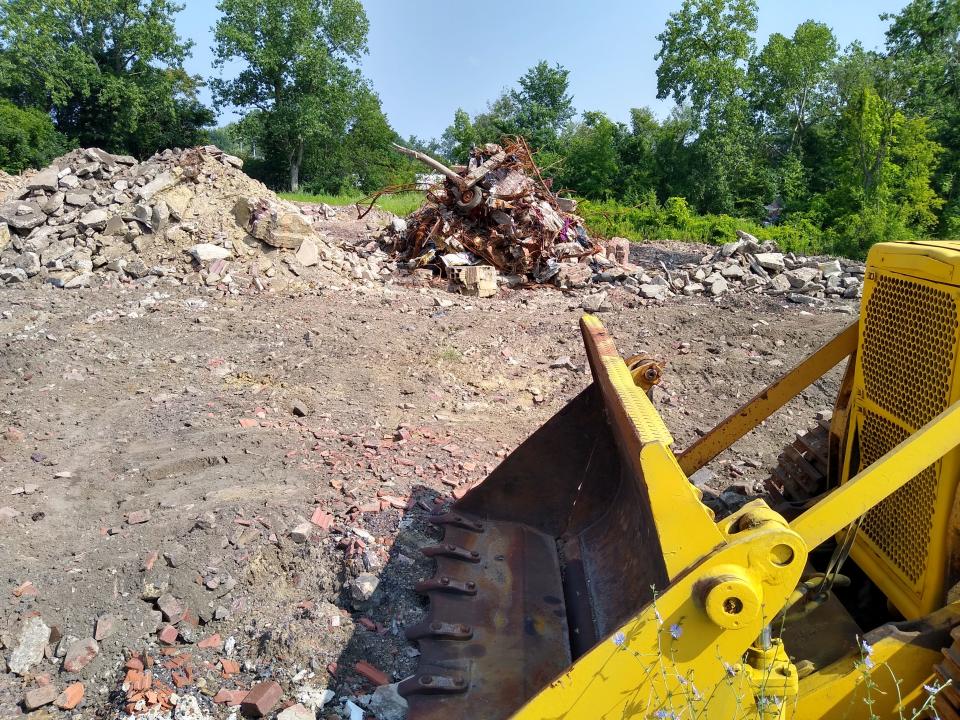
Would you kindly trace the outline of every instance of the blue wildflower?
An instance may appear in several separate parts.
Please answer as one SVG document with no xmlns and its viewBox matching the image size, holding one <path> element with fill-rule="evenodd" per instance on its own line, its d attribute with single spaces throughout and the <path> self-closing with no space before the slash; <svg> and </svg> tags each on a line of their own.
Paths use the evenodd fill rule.
<svg viewBox="0 0 960 720">
<path fill-rule="evenodd" d="M 680 638 L 682 634 L 682 629 L 680 625 L 675 623 L 670 626 L 669 631 L 670 634 L 673 639 L 676 640 Z"/>
<path fill-rule="evenodd" d="M 620 647 L 624 645 L 626 641 L 626 636 L 622 631 L 618 631 L 612 638 L 613 642 L 616 646 Z"/>
</svg>

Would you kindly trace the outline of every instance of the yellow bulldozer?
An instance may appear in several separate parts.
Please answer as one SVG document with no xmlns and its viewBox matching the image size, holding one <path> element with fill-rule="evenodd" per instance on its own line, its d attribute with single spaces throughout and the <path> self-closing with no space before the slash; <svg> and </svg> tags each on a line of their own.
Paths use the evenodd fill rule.
<svg viewBox="0 0 960 720">
<path fill-rule="evenodd" d="M 594 382 L 512 452 L 482 483 L 431 522 L 443 527 L 442 542 L 423 551 L 436 559 L 436 574 L 416 586 L 431 602 L 425 621 L 407 630 L 422 652 L 417 672 L 398 687 L 409 703 L 409 720 L 656 718 L 958 718 L 960 703 L 960 498 L 960 242 L 879 243 L 868 255 L 860 319 L 681 452 L 672 451 L 673 438 L 649 398 L 661 367 L 645 357 L 622 358 L 598 319 L 587 314 L 580 323 Z M 770 503 L 758 497 L 719 521 L 687 478 L 844 359 L 846 367 L 831 419 L 814 435 L 788 448 L 770 482 Z"/>
</svg>

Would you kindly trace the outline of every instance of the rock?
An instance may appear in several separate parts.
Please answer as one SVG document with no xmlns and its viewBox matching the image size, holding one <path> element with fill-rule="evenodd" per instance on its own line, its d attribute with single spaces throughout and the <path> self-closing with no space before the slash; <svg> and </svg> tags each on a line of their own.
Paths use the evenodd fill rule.
<svg viewBox="0 0 960 720">
<path fill-rule="evenodd" d="M 727 279 L 734 280 L 742 279 L 745 274 L 744 268 L 738 264 L 732 264 L 724 267 L 720 272 L 721 276 Z"/>
<path fill-rule="evenodd" d="M 80 216 L 79 221 L 82 226 L 89 228 L 100 229 L 104 228 L 111 215 L 109 211 L 102 208 L 97 208 L 87 212 Z"/>
<path fill-rule="evenodd" d="M 607 292 L 601 292 L 588 295 L 584 297 L 581 303 L 581 308 L 590 313 L 596 313 L 610 308 L 606 302 L 607 298 Z"/>
<path fill-rule="evenodd" d="M 841 296 L 846 299 L 855 299 L 861 296 L 862 291 L 861 286 L 857 285 L 852 285 L 846 288 L 845 288 Z"/>
<path fill-rule="evenodd" d="M 696 486 L 700 488 L 706 487 L 716 479 L 716 474 L 707 468 L 701 468 L 688 477 L 689 481 Z"/>
<path fill-rule="evenodd" d="M 316 715 L 315 711 L 310 709 L 299 703 L 297 703 L 286 708 L 277 715 L 277 720 L 316 720 Z"/>
<path fill-rule="evenodd" d="M 88 287 L 91 285 L 94 276 L 92 272 L 85 272 L 77 275 L 63 284 L 63 288 L 68 289 L 74 289 Z"/>
<path fill-rule="evenodd" d="M 69 174 L 59 178 L 58 183 L 59 187 L 67 189 L 76 189 L 81 183 L 80 179 L 75 174 Z"/>
<path fill-rule="evenodd" d="M 225 248 L 208 243 L 200 243 L 192 247 L 187 251 L 199 262 L 209 262 L 221 259 L 226 259 L 231 257 L 232 253 Z"/>
<path fill-rule="evenodd" d="M 350 584 L 350 594 L 355 603 L 364 603 L 370 600 L 376 591 L 379 584 L 379 579 L 376 575 L 368 573 L 362 573 L 355 578 Z"/>
<path fill-rule="evenodd" d="M 45 649 L 50 637 L 50 629 L 40 617 L 34 616 L 26 620 L 21 628 L 17 643 L 9 659 L 8 666 L 10 671 L 18 675 L 25 675 L 29 670 L 43 659 Z"/>
<path fill-rule="evenodd" d="M 639 287 L 639 292 L 642 297 L 649 299 L 663 300 L 669 291 L 668 285 L 651 284 L 641 284 Z"/>
<path fill-rule="evenodd" d="M 108 236 L 126 235 L 127 227 L 125 221 L 118 215 L 114 215 L 108 219 L 101 234 Z"/>
<path fill-rule="evenodd" d="M 28 190 L 42 190 L 52 192 L 56 191 L 58 187 L 60 168 L 53 164 L 30 177 L 25 184 Z"/>
<path fill-rule="evenodd" d="M 787 300 L 796 304 L 811 305 L 819 305 L 823 304 L 823 300 L 807 295 L 796 293 L 789 293 L 786 297 Z"/>
<path fill-rule="evenodd" d="M 0 222 L 7 224 L 11 228 L 18 230 L 30 230 L 45 223 L 48 218 L 37 203 L 30 201 L 25 202 L 13 201 L 0 206 Z"/>
<path fill-rule="evenodd" d="M 782 272 L 785 268 L 784 257 L 783 253 L 771 252 L 761 252 L 754 256 L 759 265 L 766 270 L 776 273 Z"/>
<path fill-rule="evenodd" d="M 834 275 L 838 275 L 842 273 L 842 269 L 839 260 L 831 260 L 819 264 L 818 268 L 825 278 Z"/>
<path fill-rule="evenodd" d="M 780 274 L 773 277 L 770 282 L 767 292 L 772 294 L 776 294 L 788 292 L 792 287 L 789 279 L 784 274 Z"/>
<path fill-rule="evenodd" d="M 390 222 L 390 231 L 396 234 L 406 234 L 408 226 L 405 219 L 398 217 L 393 217 Z"/>
<path fill-rule="evenodd" d="M 73 673 L 78 672 L 93 660 L 99 652 L 99 644 L 91 637 L 73 642 L 67 649 L 63 665 L 65 671 Z"/>
<path fill-rule="evenodd" d="M 589 265 L 584 263 L 571 264 L 567 263 L 561 263 L 559 271 L 554 277 L 554 283 L 559 287 L 563 289 L 574 289 L 586 287 L 593 273 Z"/>
<path fill-rule="evenodd" d="M 172 623 L 178 623 L 184 616 L 186 609 L 182 602 L 170 593 L 164 593 L 157 599 L 156 603 L 157 607 L 163 615 L 165 620 Z"/>
<path fill-rule="evenodd" d="M 170 219 L 170 209 L 166 202 L 161 200 L 156 203 L 152 210 L 151 217 L 151 222 L 152 226 L 155 230 L 158 229 Z"/>
<path fill-rule="evenodd" d="M 316 265 L 319 261 L 319 253 L 317 245 L 313 238 L 307 237 L 301 243 L 295 255 L 297 261 L 304 267 L 310 267 Z"/>
<path fill-rule="evenodd" d="M 741 251 L 745 244 L 744 240 L 739 240 L 727 243 L 726 243 L 721 246 L 719 251 L 722 257 L 729 258 L 737 254 Z"/>
<path fill-rule="evenodd" d="M 280 248 L 297 249 L 305 239 L 313 236 L 313 229 L 304 216 L 296 212 L 285 212 L 281 211 L 270 225 L 266 236 L 262 238 L 267 244 Z"/>
<path fill-rule="evenodd" d="M 296 543 L 301 544 L 308 542 L 314 530 L 314 526 L 308 522 L 302 522 L 297 525 L 291 530 L 289 535 L 291 540 Z"/>
<path fill-rule="evenodd" d="M 820 269 L 808 267 L 800 267 L 795 269 L 786 271 L 784 274 L 790 282 L 791 286 L 795 288 L 802 288 L 808 283 L 820 279 L 821 275 Z"/>
<path fill-rule="evenodd" d="M 687 283 L 682 289 L 683 295 L 690 296 L 697 295 L 704 292 L 705 288 L 703 284 L 697 283 Z"/>
<path fill-rule="evenodd" d="M 32 252 L 23 252 L 16 260 L 14 265 L 24 271 L 29 278 L 40 272 L 41 268 L 41 264 L 39 254 Z"/>
<path fill-rule="evenodd" d="M 4 250 L 9 246 L 11 238 L 9 227 L 6 223 L 0 223 L 0 251 Z"/>
<path fill-rule="evenodd" d="M 146 201 L 150 200 L 156 194 L 172 186 L 175 181 L 171 173 L 168 171 L 158 175 L 152 180 L 145 185 L 137 189 L 136 194 L 138 199 Z"/>
<path fill-rule="evenodd" d="M 180 695 L 173 713 L 173 720 L 210 720 L 210 715 L 202 709 L 196 697 L 189 695 Z"/>
<path fill-rule="evenodd" d="M 407 714 L 408 706 L 406 699 L 399 694 L 397 682 L 377 687 L 371 697 L 369 708 L 379 720 L 404 720 Z"/>
<path fill-rule="evenodd" d="M 336 695 L 332 690 L 320 688 L 316 688 L 308 685 L 304 685 L 298 689 L 296 698 L 301 703 L 315 711 L 323 707 L 334 699 Z"/>
<path fill-rule="evenodd" d="M 28 279 L 27 274 L 25 271 L 19 268 L 4 267 L 0 266 L 0 281 L 9 284 L 24 282 Z"/>
<path fill-rule="evenodd" d="M 721 295 L 727 291 L 729 286 L 725 279 L 719 278 L 710 283 L 707 287 L 707 292 L 712 296 L 717 296 Z"/>
<path fill-rule="evenodd" d="M 51 684 L 29 690 L 24 697 L 23 704 L 25 709 L 29 711 L 51 704 L 56 700 L 59 694 L 57 687 Z"/>
</svg>

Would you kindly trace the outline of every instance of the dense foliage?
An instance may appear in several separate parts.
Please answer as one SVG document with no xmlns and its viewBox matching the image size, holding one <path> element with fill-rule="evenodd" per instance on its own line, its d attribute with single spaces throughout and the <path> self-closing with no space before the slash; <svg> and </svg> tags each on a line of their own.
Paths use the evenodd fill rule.
<svg viewBox="0 0 960 720">
<path fill-rule="evenodd" d="M 564 68 L 540 63 L 519 81 L 520 90 L 504 93 L 473 119 L 460 108 L 443 137 L 442 147 L 449 160 L 461 160 L 469 144 L 494 140 L 502 133 L 521 133 L 532 139 L 542 164 L 560 185 L 589 200 L 585 211 L 596 229 L 639 237 L 673 237 L 710 240 L 738 218 L 757 227 L 776 225 L 760 234 L 796 246 L 860 255 L 877 240 L 957 234 L 960 223 L 960 0 L 913 0 L 898 14 L 889 17 L 886 52 L 867 51 L 855 44 L 842 52 L 829 26 L 811 20 L 800 24 L 790 37 L 775 32 L 762 47 L 756 47 L 756 0 L 684 0 L 659 36 L 658 96 L 675 100 L 675 111 L 660 121 L 646 108 L 631 109 L 629 122 L 615 122 L 601 112 L 584 111 L 575 119 Z M 680 222 L 669 210 L 683 207 L 687 220 Z M 552 123 L 537 122 L 550 107 Z"/>
<path fill-rule="evenodd" d="M 841 50 L 829 26 L 808 19 L 788 35 L 776 33 L 757 45 L 757 0 L 683 0 L 658 36 L 657 96 L 674 101 L 674 110 L 660 119 L 647 108 L 632 108 L 625 123 L 598 111 L 575 109 L 568 68 L 541 60 L 478 114 L 457 109 L 450 126 L 437 141 L 410 137 L 403 143 L 460 164 L 473 145 L 522 134 L 534 149 L 545 176 L 587 201 L 583 208 L 597 231 L 638 237 L 721 238 L 737 223 L 793 247 L 861 254 L 875 241 L 960 233 L 960 0 L 912 0 L 898 14 L 888 15 L 885 49 L 871 52 L 856 44 Z M 94 145 L 143 157 L 165 147 L 214 142 L 245 159 L 248 171 L 277 188 L 352 195 L 411 181 L 420 167 L 389 149 L 399 138 L 384 115 L 379 98 L 359 70 L 370 28 L 361 0 L 219 0 L 213 51 L 220 74 L 238 67 L 232 76 L 209 79 L 216 105 L 239 110 L 240 120 L 212 129 L 214 114 L 197 99 L 204 80 L 184 70 L 192 45 L 177 34 L 173 20 L 183 7 L 174 0 L 1 0 L 0 5 L 0 167 L 13 172 L 42 164 L 72 145 Z"/>
</svg>

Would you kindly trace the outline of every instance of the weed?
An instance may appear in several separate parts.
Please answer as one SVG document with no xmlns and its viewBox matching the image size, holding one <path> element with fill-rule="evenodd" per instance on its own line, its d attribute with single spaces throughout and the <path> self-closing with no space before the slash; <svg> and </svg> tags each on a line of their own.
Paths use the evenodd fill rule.
<svg viewBox="0 0 960 720">
<path fill-rule="evenodd" d="M 420 207 L 424 200 L 424 194 L 417 192 L 406 192 L 393 195 L 384 195 L 378 199 L 376 205 L 382 209 L 399 216 L 404 216 L 408 215 Z M 353 205 L 364 198 L 361 194 L 342 194 L 336 195 L 300 193 L 279 193 L 282 198 L 297 202 L 322 204 L 323 203 L 333 206 L 342 206 Z"/>
</svg>

